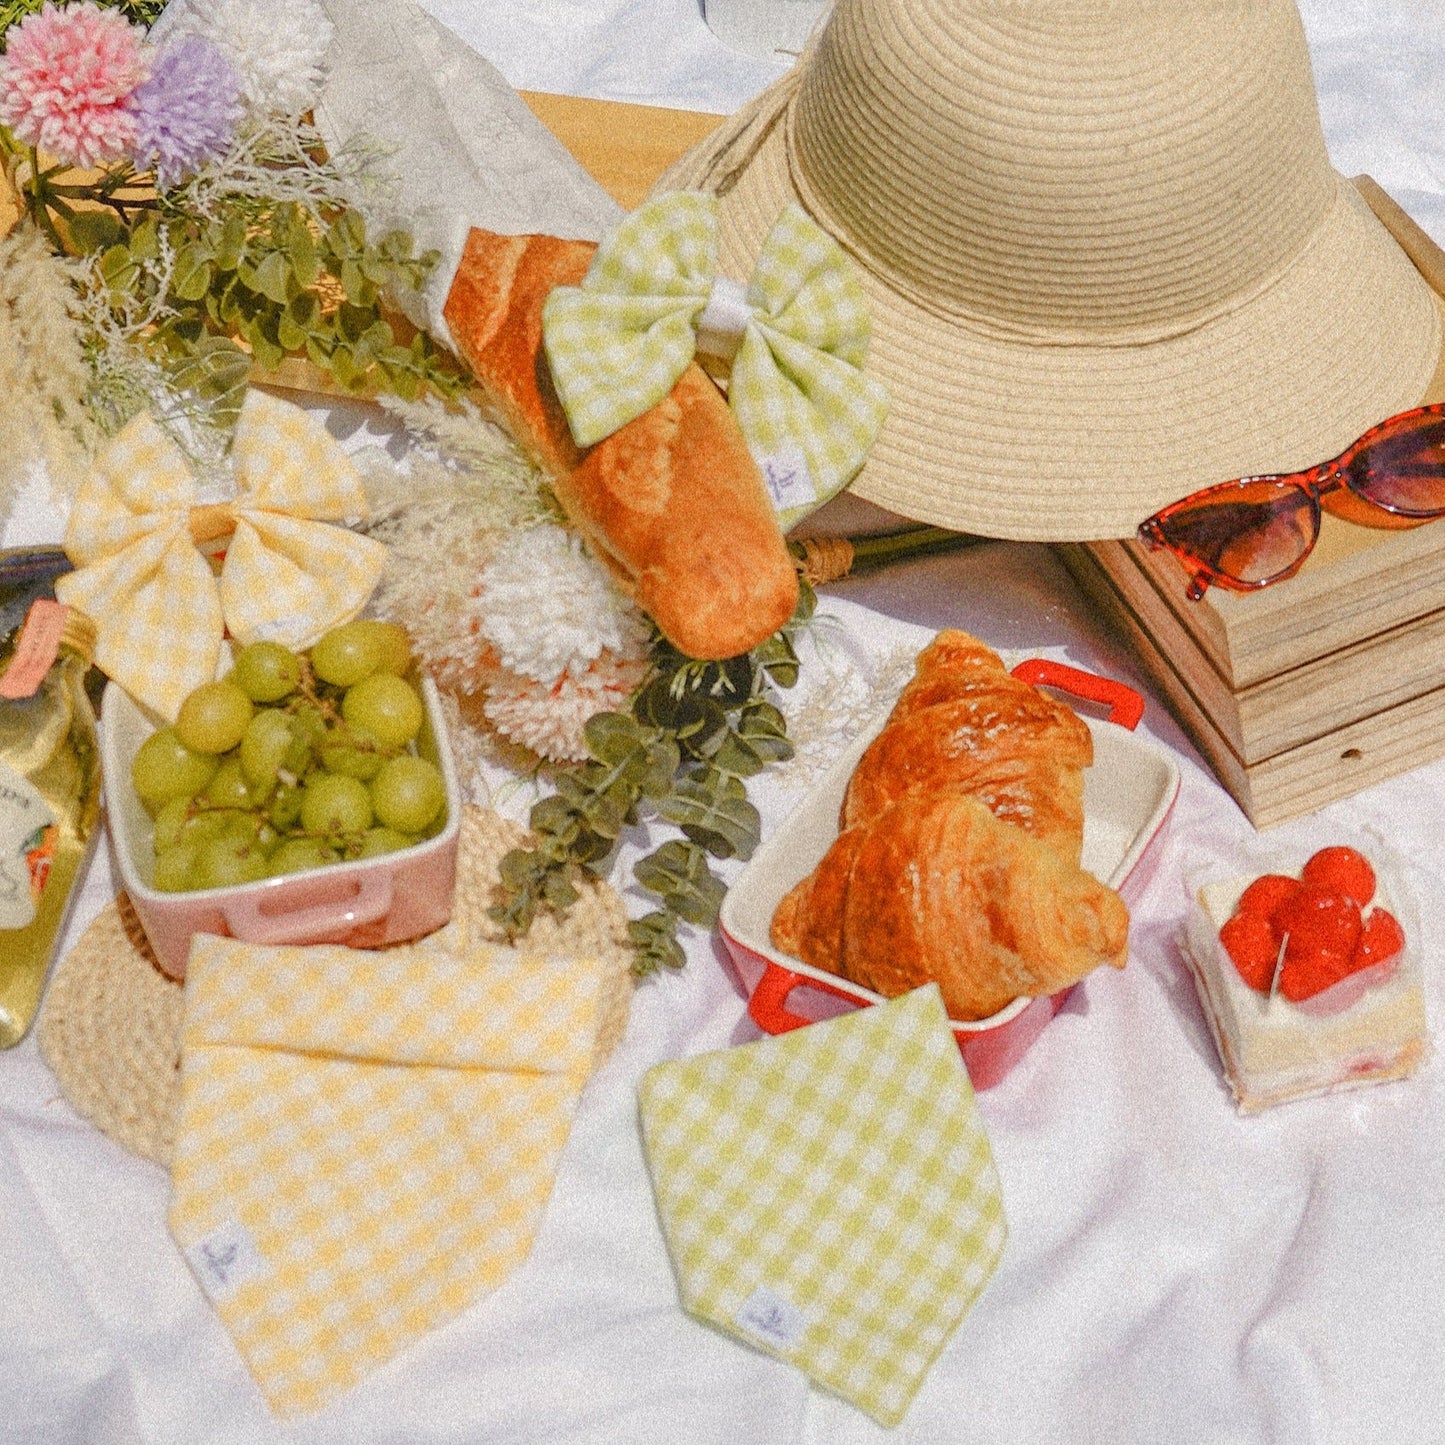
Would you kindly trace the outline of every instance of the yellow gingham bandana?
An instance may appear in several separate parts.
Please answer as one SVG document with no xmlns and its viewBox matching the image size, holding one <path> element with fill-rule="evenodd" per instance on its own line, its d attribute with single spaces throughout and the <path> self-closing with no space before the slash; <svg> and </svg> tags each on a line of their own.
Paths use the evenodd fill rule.
<svg viewBox="0 0 1445 1445">
<path fill-rule="evenodd" d="M 870 328 L 865 295 L 843 250 L 795 204 L 785 209 L 767 237 L 747 289 L 717 274 L 717 216 L 714 196 L 678 191 L 653 199 L 629 214 L 600 245 L 580 286 L 554 288 L 543 307 L 544 342 L 554 383 L 578 445 L 592 445 L 665 398 L 698 349 L 733 358 L 728 395 L 735 419 L 769 486 L 785 529 L 843 488 L 859 470 L 887 415 L 887 389 L 863 373 Z"/>
<path fill-rule="evenodd" d="M 362 485 L 349 459 L 318 418 L 294 405 L 252 390 L 244 403 L 231 452 L 238 493 L 235 503 L 200 510 L 221 513 L 221 531 L 235 526 L 218 582 L 192 531 L 195 484 L 183 454 L 145 413 L 130 422 L 108 447 L 75 498 L 64 546 L 77 569 L 57 582 L 56 595 L 97 622 L 96 664 L 132 695 L 171 721 L 188 691 L 215 676 L 224 629 L 244 643 L 267 637 L 299 650 L 360 611 L 379 579 L 387 557 L 384 544 L 322 521 L 366 514 Z"/>
<path fill-rule="evenodd" d="M 658 1206 L 687 1311 L 784 1360 L 888 1426 L 899 1423 L 928 1369 L 993 1272 L 1007 1238 L 998 1181 L 966 1073 L 936 983 L 890 1002 L 755 1044 L 655 1067 L 641 1081 L 641 1120 Z"/>
<path fill-rule="evenodd" d="M 372 953 L 338 946 L 265 947 L 197 934 L 186 970 L 181 1097 L 169 1227 L 273 1408 L 284 1415 L 316 1409 L 386 1359 L 493 1290 L 529 1253 L 592 1061 L 603 972 L 598 961 L 535 956 L 486 942 L 471 944 L 456 923 L 418 944 Z"/>
</svg>

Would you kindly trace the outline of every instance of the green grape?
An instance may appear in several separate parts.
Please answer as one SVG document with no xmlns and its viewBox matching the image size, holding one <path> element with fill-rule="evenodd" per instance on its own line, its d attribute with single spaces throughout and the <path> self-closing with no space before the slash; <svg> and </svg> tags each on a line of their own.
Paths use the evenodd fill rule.
<svg viewBox="0 0 1445 1445">
<path fill-rule="evenodd" d="M 282 832 L 296 825 L 300 818 L 304 793 L 303 788 L 297 783 L 288 783 L 283 781 L 276 790 L 267 809 L 267 819 L 274 828 Z"/>
<path fill-rule="evenodd" d="M 164 804 L 155 815 L 153 835 L 154 851 L 157 855 L 181 842 L 186 822 L 191 814 L 192 800 L 188 798 L 173 798 Z"/>
<path fill-rule="evenodd" d="M 228 808 L 204 807 L 191 813 L 181 827 L 179 841 L 194 847 L 222 836 L 230 829 L 236 814 Z"/>
<path fill-rule="evenodd" d="M 309 833 L 325 835 L 359 834 L 372 825 L 373 817 L 371 797 L 365 784 L 358 779 L 324 772 L 309 777 L 304 785 L 300 819 L 303 828 Z"/>
<path fill-rule="evenodd" d="M 256 844 L 254 836 L 228 832 L 199 846 L 196 851 L 193 886 L 200 888 L 228 887 L 255 881 L 268 875 L 269 866 L 266 854 Z"/>
<path fill-rule="evenodd" d="M 259 641 L 243 647 L 236 653 L 230 677 L 256 704 L 276 702 L 289 696 L 297 687 L 301 674 L 301 662 L 297 655 L 281 644 L 273 641 Z"/>
<path fill-rule="evenodd" d="M 367 830 L 354 854 L 358 858 L 368 858 L 378 856 L 412 846 L 419 840 L 415 837 L 385 826 L 376 826 Z"/>
<path fill-rule="evenodd" d="M 317 750 L 321 764 L 329 772 L 367 781 L 375 777 L 388 755 L 375 736 L 364 728 L 350 726 L 331 731 L 319 744 Z"/>
<path fill-rule="evenodd" d="M 175 724 L 175 733 L 186 746 L 198 753 L 222 754 L 238 744 L 253 713 L 253 702 L 242 689 L 227 678 L 202 684 L 191 692 L 182 703 Z"/>
<path fill-rule="evenodd" d="M 395 749 L 403 747 L 418 734 L 424 715 L 422 703 L 416 691 L 408 682 L 390 673 L 379 672 L 365 678 L 349 689 L 342 701 L 342 716 L 350 726 L 367 731 L 386 748 Z"/>
<path fill-rule="evenodd" d="M 232 756 L 223 759 L 204 791 L 206 800 L 219 809 L 248 809 L 254 806 L 256 800 L 245 776 L 239 758 Z"/>
<path fill-rule="evenodd" d="M 239 744 L 239 766 L 246 780 L 257 793 L 266 793 L 275 785 L 279 773 L 288 763 L 297 741 L 290 720 L 284 712 L 272 708 L 257 711 L 248 724 Z"/>
<path fill-rule="evenodd" d="M 328 731 L 327 715 L 313 703 L 307 702 L 298 707 L 290 714 L 293 728 L 297 736 L 309 746 L 313 744 Z"/>
<path fill-rule="evenodd" d="M 445 784 L 440 770 L 430 761 L 408 754 L 388 760 L 371 784 L 371 802 L 378 822 L 404 833 L 421 833 L 437 818 L 445 804 Z"/>
<path fill-rule="evenodd" d="M 153 813 L 173 798 L 191 798 L 208 784 L 218 765 L 214 756 L 192 750 L 181 741 L 173 728 L 165 727 L 152 734 L 141 746 L 132 762 L 131 773 L 132 783 L 143 804 Z"/>
<path fill-rule="evenodd" d="M 329 864 L 338 861 L 340 855 L 321 839 L 305 838 L 290 838 L 282 841 L 270 857 L 267 869 L 269 876 L 279 876 Z"/>
<path fill-rule="evenodd" d="M 166 892 L 186 891 L 196 886 L 192 880 L 197 856 L 197 848 L 195 844 L 181 843 L 167 848 L 156 854 L 152 884 L 156 890 Z"/>
<path fill-rule="evenodd" d="M 343 688 L 350 687 L 379 669 L 385 659 L 392 655 L 393 648 L 376 630 L 378 625 L 365 619 L 359 619 L 339 625 L 324 634 L 313 646 L 310 652 L 311 665 L 317 676 L 324 681 Z"/>
<path fill-rule="evenodd" d="M 412 658 L 410 641 L 405 629 L 398 624 L 376 620 L 362 620 L 372 629 L 381 650 L 382 659 L 377 670 L 399 676 L 406 676 L 412 665 Z"/>
</svg>

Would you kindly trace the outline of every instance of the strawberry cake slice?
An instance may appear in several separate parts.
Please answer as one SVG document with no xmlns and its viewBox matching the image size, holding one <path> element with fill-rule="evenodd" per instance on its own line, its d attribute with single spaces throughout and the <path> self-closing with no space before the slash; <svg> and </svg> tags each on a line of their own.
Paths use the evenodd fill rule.
<svg viewBox="0 0 1445 1445">
<path fill-rule="evenodd" d="M 1409 1076 L 1430 1054 L 1418 948 L 1401 925 L 1368 859 L 1351 847 L 1329 847 L 1313 854 L 1297 875 L 1274 873 L 1207 883 L 1197 893 L 1180 943 L 1240 1112 L 1249 1114 L 1289 1100 Z"/>
</svg>

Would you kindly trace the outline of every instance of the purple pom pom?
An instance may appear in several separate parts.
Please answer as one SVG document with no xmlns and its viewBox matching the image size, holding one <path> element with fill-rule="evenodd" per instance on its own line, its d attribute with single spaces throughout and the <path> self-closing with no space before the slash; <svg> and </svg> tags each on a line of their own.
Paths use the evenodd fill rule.
<svg viewBox="0 0 1445 1445">
<path fill-rule="evenodd" d="M 243 112 L 240 77 L 218 47 L 197 36 L 184 36 L 159 48 L 149 77 L 131 95 L 126 105 L 134 116 L 136 132 L 135 159 L 138 166 L 153 169 L 162 190 L 174 186 L 225 150 L 231 141 Z"/>
</svg>

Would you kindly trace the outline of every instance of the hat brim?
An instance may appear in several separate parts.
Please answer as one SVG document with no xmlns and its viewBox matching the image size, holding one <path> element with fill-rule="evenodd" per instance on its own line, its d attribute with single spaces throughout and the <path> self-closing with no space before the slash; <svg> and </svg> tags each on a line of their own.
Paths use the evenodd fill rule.
<svg viewBox="0 0 1445 1445">
<path fill-rule="evenodd" d="M 873 322 L 867 369 L 891 390 L 890 415 L 851 491 L 907 518 L 990 537 L 1036 541 L 1089 541 L 1132 536 L 1141 520 L 1194 489 L 1237 477 L 1299 469 L 1336 455 L 1371 425 L 1422 400 L 1440 359 L 1442 319 L 1434 294 L 1350 183 L 1338 177 L 1336 197 L 1310 241 L 1271 285 L 1236 308 L 1178 335 L 1137 345 L 1032 344 L 992 335 L 959 319 L 936 315 L 890 286 L 858 258 Z M 671 167 L 656 188 L 713 190 L 719 199 L 719 270 L 740 280 L 750 274 L 762 242 L 785 205 L 806 202 L 794 181 L 787 142 L 788 107 L 798 88 L 795 69 Z"/>
</svg>

